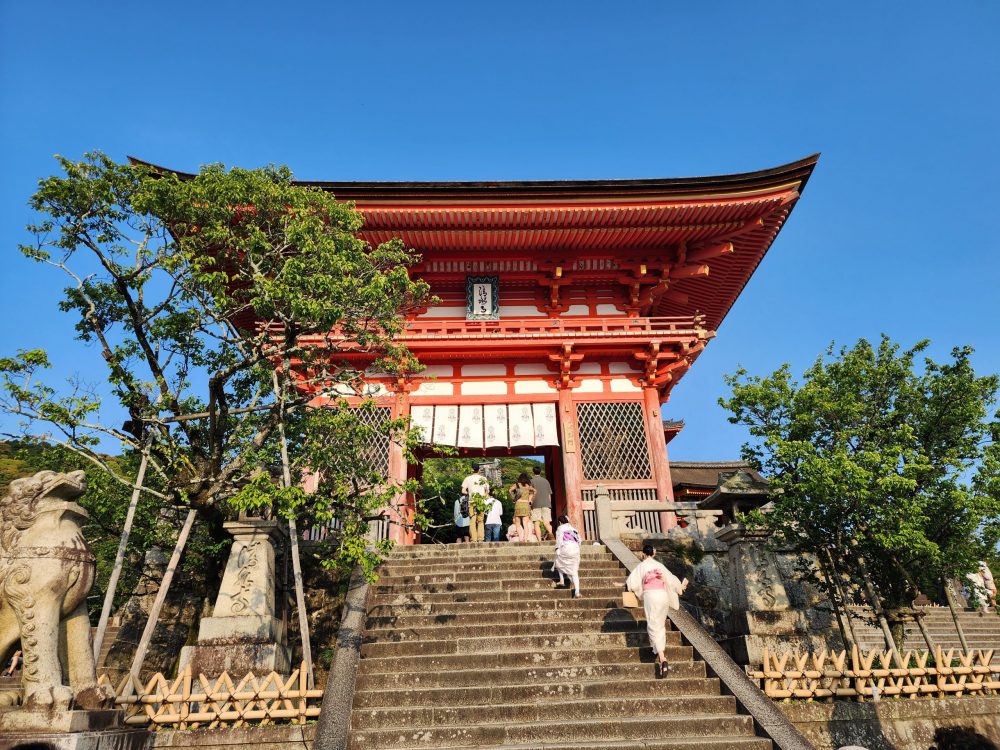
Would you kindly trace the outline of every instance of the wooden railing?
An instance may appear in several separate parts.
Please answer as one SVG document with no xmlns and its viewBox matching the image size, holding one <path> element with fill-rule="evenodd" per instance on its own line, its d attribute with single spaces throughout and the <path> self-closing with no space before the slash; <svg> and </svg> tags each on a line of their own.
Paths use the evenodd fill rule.
<svg viewBox="0 0 1000 750">
<path fill-rule="evenodd" d="M 978 650 L 965 653 L 956 649 L 935 649 L 934 653 L 923 651 L 906 651 L 901 654 L 902 665 L 893 662 L 893 652 L 877 650 L 862 652 L 855 646 L 852 651 L 805 653 L 790 651 L 779 656 L 764 649 L 762 668 L 747 668 L 750 678 L 758 683 L 769 698 L 786 701 L 794 699 L 823 700 L 853 700 L 861 702 L 886 698 L 946 697 L 1000 693 L 1000 665 L 992 664 L 994 650 Z"/>
<path fill-rule="evenodd" d="M 711 338 L 710 333 L 703 328 L 701 319 L 686 317 L 666 317 L 632 318 L 622 316 L 595 318 L 590 317 L 572 318 L 553 318 L 539 316 L 530 318 L 477 321 L 446 319 L 422 318 L 407 322 L 401 338 L 406 341 L 445 338 L 476 338 L 485 334 L 509 337 L 582 337 L 630 334 L 643 335 L 655 334 L 672 335 L 685 335 L 698 334 L 704 338 Z"/>
<path fill-rule="evenodd" d="M 115 689 L 115 706 L 124 710 L 126 725 L 143 726 L 153 730 L 166 728 L 175 729 L 218 728 L 276 724 L 302 724 L 319 716 L 322 689 L 307 689 L 307 671 L 303 665 L 286 677 L 273 673 L 258 678 L 251 672 L 235 683 L 227 672 L 213 679 L 203 675 L 193 676 L 189 666 L 173 681 L 156 672 L 144 685 L 136 676 L 128 675 L 115 687 L 105 674 L 98 681 Z"/>
</svg>

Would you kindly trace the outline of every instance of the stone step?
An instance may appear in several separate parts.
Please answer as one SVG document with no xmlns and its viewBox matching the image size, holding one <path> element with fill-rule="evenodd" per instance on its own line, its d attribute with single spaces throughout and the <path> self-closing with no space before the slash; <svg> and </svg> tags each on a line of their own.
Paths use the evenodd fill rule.
<svg viewBox="0 0 1000 750">
<path fill-rule="evenodd" d="M 629 747 L 641 747 L 641 750 L 772 750 L 772 744 L 769 739 L 749 736 L 731 737 L 719 737 L 648 739 L 643 739 L 629 743 Z M 623 744 L 621 740 L 599 741 L 590 740 L 570 743 L 552 742 L 535 742 L 531 744 L 477 745 L 474 749 L 470 746 L 454 747 L 450 750 L 621 750 Z M 385 750 L 398 750 L 395 748 L 388 748 Z"/>
<path fill-rule="evenodd" d="M 623 647 L 563 649 L 540 652 L 509 652 L 489 653 L 482 651 L 476 654 L 442 654 L 397 656 L 391 657 L 364 657 L 364 645 L 359 669 L 368 674 L 382 672 L 426 672 L 434 670 L 468 668 L 474 664 L 480 665 L 484 672 L 508 667 L 585 665 L 645 662 L 652 662 L 653 656 L 651 649 L 645 648 L 640 649 Z M 667 646 L 664 654 L 669 662 L 690 662 L 693 658 L 693 650 L 687 646 Z"/>
<path fill-rule="evenodd" d="M 541 576 L 536 574 L 531 577 L 518 577 L 503 579 L 478 578 L 474 576 L 456 581 L 434 583 L 426 582 L 403 583 L 385 581 L 372 586 L 373 594 L 379 596 L 388 594 L 489 593 L 497 591 L 546 591 L 557 590 L 558 576 Z M 622 592 L 624 578 L 620 576 L 602 576 L 593 575 L 580 578 L 581 589 Z"/>
<path fill-rule="evenodd" d="M 525 543 L 504 541 L 496 542 L 474 542 L 439 544 L 428 544 L 404 546 L 397 546 L 393 551 L 393 555 L 411 555 L 420 556 L 428 554 L 446 553 L 458 550 L 490 550 L 500 552 L 510 549 L 555 548 L 552 540 L 542 542 L 529 542 Z M 583 547 L 606 552 L 603 546 L 597 543 L 584 543 Z"/>
<path fill-rule="evenodd" d="M 407 566 L 387 568 L 381 566 L 378 570 L 378 585 L 401 583 L 443 583 L 468 580 L 476 577 L 491 580 L 525 578 L 534 576 L 559 577 L 552 570 L 551 562 L 533 563 L 527 565 L 472 564 L 458 568 L 449 565 L 441 566 Z M 616 577 L 625 578 L 625 571 L 617 564 L 583 561 L 579 569 L 581 578 L 593 576 Z"/>
<path fill-rule="evenodd" d="M 694 714 L 709 715 L 736 714 L 736 700 L 730 696 L 685 696 L 564 700 L 555 705 L 543 703 L 526 703 L 520 702 L 494 705 L 478 702 L 480 696 L 472 692 L 465 703 L 444 707 L 398 707 L 357 709 L 352 712 L 351 729 L 366 730 L 392 726 L 410 728 L 417 733 L 439 727 L 475 725 L 481 727 L 495 724 L 540 722 L 555 719 L 571 722 L 579 720 L 606 719 L 624 716 L 684 716 Z"/>
<path fill-rule="evenodd" d="M 452 564 L 464 561 L 475 562 L 520 561 L 552 561 L 555 549 L 553 544 L 543 544 L 511 545 L 500 543 L 491 550 L 485 544 L 481 547 L 470 545 L 456 545 L 458 549 L 450 546 L 445 550 L 436 549 L 429 552 L 411 552 L 409 548 L 397 548 L 386 559 L 384 564 L 411 563 L 417 565 L 426 562 L 437 564 L 447 563 Z M 599 559 L 609 561 L 615 559 L 602 547 L 583 545 L 581 551 L 581 560 Z"/>
<path fill-rule="evenodd" d="M 646 674 L 626 681 L 614 680 L 587 681 L 531 682 L 496 685 L 491 678 L 490 683 L 475 692 L 477 699 L 488 705 L 497 706 L 521 702 L 563 701 L 571 699 L 626 698 L 647 698 L 661 696 L 719 695 L 720 687 L 718 678 L 696 677 L 670 677 L 658 680 L 652 676 L 648 667 L 644 667 Z M 361 708 L 417 706 L 423 707 L 458 706 L 467 704 L 470 692 L 466 686 L 428 688 L 420 686 L 409 689 L 374 689 L 355 692 L 354 707 Z"/>
<path fill-rule="evenodd" d="M 614 681 L 621 685 L 647 681 L 653 678 L 654 668 L 651 662 L 636 662 L 624 664 L 547 664 L 543 666 L 516 666 L 487 670 L 475 667 L 467 659 L 462 668 L 440 672 L 412 672 L 394 671 L 382 672 L 360 671 L 356 683 L 356 691 L 399 690 L 420 690 L 425 689 L 482 687 L 487 684 L 491 689 L 503 686 L 523 687 L 535 683 L 549 683 L 559 681 L 579 683 Z M 669 665 L 668 678 L 661 681 L 669 684 L 671 678 L 704 679 L 707 671 L 703 662 L 679 661 Z"/>
<path fill-rule="evenodd" d="M 424 627 L 401 627 L 374 629 L 367 629 L 363 639 L 365 643 L 376 643 L 443 640 L 467 638 L 480 639 L 485 637 L 506 636 L 557 636 L 575 634 L 614 633 L 646 633 L 646 621 L 621 620 L 606 622 L 594 619 L 566 622 L 558 620 L 549 622 L 489 624 L 480 623 L 463 625 L 437 624 Z"/>
<path fill-rule="evenodd" d="M 476 627 L 525 625 L 539 623 L 553 624 L 560 622 L 589 622 L 595 625 L 595 631 L 600 631 L 605 625 L 609 629 L 619 626 L 626 627 L 631 624 L 640 623 L 645 628 L 643 610 L 628 610 L 621 608 L 595 607 L 571 609 L 566 608 L 552 609 L 494 609 L 488 612 L 452 613 L 431 615 L 415 614 L 390 614 L 368 617 L 365 630 L 400 630 L 408 628 L 433 628 L 441 626 L 469 626 Z M 674 628 L 669 621 L 665 624 L 668 630 Z"/>
<path fill-rule="evenodd" d="M 463 603 L 512 601 L 523 602 L 528 599 L 533 601 L 571 598 L 572 592 L 566 589 L 554 589 L 546 582 L 545 588 L 526 590 L 477 590 L 453 592 L 426 593 L 417 591 L 404 593 L 373 593 L 372 603 L 399 605 L 411 603 L 421 604 L 443 602 Z M 616 599 L 621 604 L 623 588 L 604 585 L 599 587 L 593 587 L 580 592 L 589 598 L 604 598 L 607 602 Z"/>
<path fill-rule="evenodd" d="M 648 638 L 645 632 L 615 633 L 599 633 L 588 633 L 517 635 L 483 634 L 479 636 L 436 640 L 416 640 L 384 641 L 364 643 L 362 647 L 362 658 L 377 658 L 400 656 L 461 654 L 474 655 L 511 653 L 524 651 L 539 652 L 550 650 L 583 649 L 639 648 L 648 647 Z M 681 646 L 681 636 L 677 631 L 667 632 L 667 646 Z"/>
<path fill-rule="evenodd" d="M 526 611 L 533 610 L 604 610 L 621 609 L 621 591 L 614 597 L 595 595 L 591 592 L 582 592 L 581 598 L 572 598 L 570 591 L 552 591 L 552 596 L 517 599 L 470 601 L 457 601 L 455 596 L 439 595 L 438 601 L 428 602 L 420 602 L 408 599 L 406 595 L 398 597 L 401 601 L 377 601 L 369 604 L 368 616 L 372 617 L 396 614 L 407 614 L 444 615 L 490 612 L 510 608 L 512 602 Z"/>
<path fill-rule="evenodd" d="M 590 741 L 618 741 L 619 747 L 654 737 L 661 741 L 669 738 L 734 737 L 753 737 L 753 723 L 749 716 L 689 715 L 682 717 L 633 718 L 628 716 L 628 709 L 623 707 L 622 714 L 615 718 L 586 721 L 537 721 L 529 724 L 505 723 L 476 726 L 445 726 L 417 729 L 410 727 L 373 730 L 351 731 L 348 750 L 367 750 L 397 748 L 481 747 L 495 745 L 523 745 L 538 747 L 548 742 L 563 743 L 576 740 L 575 747 Z M 742 740 L 736 740 L 730 747 L 742 748 Z M 689 743 L 688 747 L 695 748 L 699 745 Z M 643 741 L 643 748 L 650 746 Z"/>
</svg>

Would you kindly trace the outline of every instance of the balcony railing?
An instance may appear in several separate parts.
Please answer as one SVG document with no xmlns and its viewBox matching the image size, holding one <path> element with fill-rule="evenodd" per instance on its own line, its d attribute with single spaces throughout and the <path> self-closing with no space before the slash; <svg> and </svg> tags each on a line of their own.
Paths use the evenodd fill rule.
<svg viewBox="0 0 1000 750">
<path fill-rule="evenodd" d="M 666 317 L 632 318 L 619 316 L 595 318 L 531 318 L 476 321 L 424 318 L 408 322 L 402 335 L 403 341 L 420 341 L 443 339 L 477 339 L 498 337 L 509 338 L 594 338 L 632 336 L 640 337 L 669 336 L 708 338 L 711 334 L 701 324 L 701 319 L 689 317 Z"/>
</svg>

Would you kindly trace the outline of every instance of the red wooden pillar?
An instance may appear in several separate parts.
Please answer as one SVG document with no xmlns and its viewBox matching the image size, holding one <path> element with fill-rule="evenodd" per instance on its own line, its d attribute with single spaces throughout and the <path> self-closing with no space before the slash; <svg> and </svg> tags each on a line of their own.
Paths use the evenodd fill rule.
<svg viewBox="0 0 1000 750">
<path fill-rule="evenodd" d="M 652 458 L 653 475 L 656 482 L 658 498 L 670 502 L 674 501 L 665 438 L 663 428 L 658 391 L 655 387 L 648 386 L 643 388 L 645 421 L 647 436 Z M 661 525 L 664 531 L 674 527 L 677 523 L 675 514 L 672 511 L 661 513 Z"/>
<path fill-rule="evenodd" d="M 392 522 L 390 529 L 390 538 L 394 543 L 409 545 L 415 542 L 415 534 L 411 527 L 413 519 L 412 499 L 407 492 L 400 492 L 394 500 L 395 507 L 391 509 L 389 515 Z M 390 441 L 388 471 L 388 480 L 402 486 L 408 478 L 408 464 L 403 452 L 403 447 L 395 441 Z M 409 383 L 401 383 L 397 392 L 392 414 L 394 419 L 408 417 L 410 413 L 408 394 L 411 387 Z"/>
<path fill-rule="evenodd" d="M 583 476 L 582 463 L 579 450 L 578 427 L 575 407 L 570 389 L 560 389 L 558 395 L 558 415 L 561 437 L 561 448 L 566 506 L 566 513 L 572 525 L 583 533 L 584 526 L 581 483 Z"/>
</svg>

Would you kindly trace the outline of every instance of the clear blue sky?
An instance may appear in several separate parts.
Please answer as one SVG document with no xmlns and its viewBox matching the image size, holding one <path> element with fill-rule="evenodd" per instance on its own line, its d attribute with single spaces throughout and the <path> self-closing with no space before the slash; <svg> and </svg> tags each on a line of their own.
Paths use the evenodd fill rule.
<svg viewBox="0 0 1000 750">
<path fill-rule="evenodd" d="M 717 174 L 769 168 L 820 151 L 823 158 L 790 221 L 704 355 L 676 389 L 665 415 L 686 420 L 687 428 L 670 446 L 673 459 L 734 459 L 745 436 L 716 406 L 725 374 L 740 365 L 762 374 L 789 360 L 799 371 L 828 345 L 886 333 L 907 344 L 928 336 L 938 357 L 957 344 L 972 343 L 980 372 L 1000 372 L 1000 338 L 997 327 L 1000 100 L 1000 6 L 996 2 L 814 3 L 367 2 L 31 3 L 0 0 L 0 246 L 4 254 L 0 296 L 5 323 L 0 354 L 40 345 L 51 349 L 62 373 L 101 378 L 97 353 L 70 342 L 71 323 L 56 311 L 59 281 L 16 253 L 31 215 L 25 205 L 38 177 L 54 172 L 53 153 L 74 157 L 97 147 L 120 159 L 130 155 L 188 171 L 218 160 L 235 166 L 287 163 L 301 179 L 379 180 L 643 178 Z"/>
</svg>

